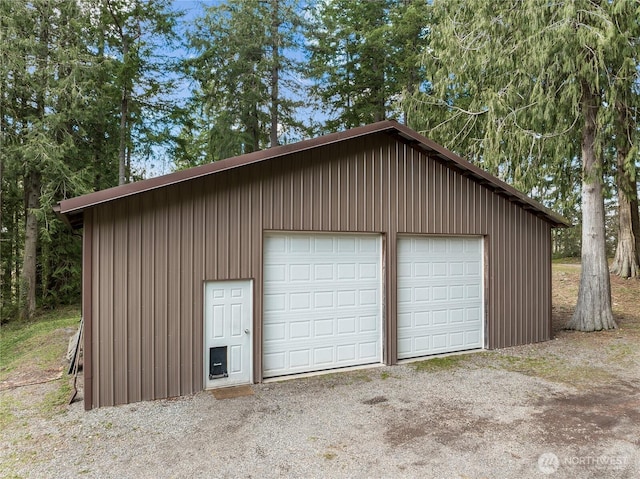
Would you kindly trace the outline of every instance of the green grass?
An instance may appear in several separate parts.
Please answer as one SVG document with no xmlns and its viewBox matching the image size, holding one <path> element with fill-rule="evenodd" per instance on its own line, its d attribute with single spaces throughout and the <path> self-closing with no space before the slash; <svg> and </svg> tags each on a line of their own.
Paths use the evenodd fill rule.
<svg viewBox="0 0 640 479">
<path fill-rule="evenodd" d="M 552 263 L 557 264 L 580 264 L 581 262 L 581 257 L 577 256 L 578 257 L 562 257 L 554 258 L 552 259 Z"/>
<path fill-rule="evenodd" d="M 501 367 L 507 370 L 559 383 L 573 386 L 578 388 L 583 387 L 587 387 L 595 381 L 605 381 L 611 378 L 611 374 L 602 368 L 586 365 L 573 364 L 568 361 L 558 357 L 554 356 L 537 357 L 533 356 L 501 356 L 495 355 L 494 357 L 496 366 Z"/>
<path fill-rule="evenodd" d="M 617 363 L 626 362 L 633 362 L 635 355 L 636 350 L 631 344 L 625 343 L 619 344 L 612 344 L 607 347 L 607 351 L 610 360 Z"/>
<path fill-rule="evenodd" d="M 581 265 L 578 263 L 557 263 L 552 265 L 553 273 L 565 273 L 572 274 L 579 273 Z"/>
<path fill-rule="evenodd" d="M 4 430 L 12 424 L 17 419 L 12 410 L 15 406 L 15 400 L 10 399 L 5 397 L 0 400 L 0 430 Z"/>
<path fill-rule="evenodd" d="M 59 387 L 54 390 L 47 393 L 38 407 L 40 414 L 46 418 L 50 418 L 64 411 L 71 396 L 72 390 L 71 383 L 68 376 L 64 375 L 59 382 Z"/>
<path fill-rule="evenodd" d="M 5 456 L 3 461 L 0 465 L 0 477 L 8 479 L 22 479 L 23 477 L 14 471 L 15 466 L 22 465 L 25 461 L 24 456 L 19 454 L 15 452 L 12 452 Z"/>
<path fill-rule="evenodd" d="M 80 315 L 78 309 L 66 307 L 42 314 L 29 323 L 16 321 L 3 325 L 0 330 L 0 380 L 5 380 L 15 372 L 21 374 L 25 373 L 36 379 L 40 376 L 51 376 L 50 370 L 59 371 L 65 364 L 64 357 L 68 344 L 69 337 L 78 326 Z M 47 420 L 57 414 L 65 411 L 72 392 L 70 376 L 64 374 L 60 380 L 48 383 L 44 396 L 31 396 L 27 393 L 13 395 L 5 392 L 0 393 L 0 431 L 7 431 L 14 435 L 12 443 L 17 449 L 8 455 L 4 455 L 0 465 L 0 477 L 15 478 L 22 477 L 15 471 L 36 460 L 34 451 L 24 450 L 21 446 L 30 443 L 33 439 L 30 433 L 23 434 L 19 433 L 32 418 L 41 417 Z"/>
<path fill-rule="evenodd" d="M 347 381 L 347 384 L 351 384 L 363 382 L 371 382 L 372 380 L 369 370 L 355 370 L 357 371 L 352 371 L 345 373 L 344 377 Z"/>
<path fill-rule="evenodd" d="M 80 314 L 77 307 L 66 307 L 42 314 L 29 323 L 14 321 L 2 326 L 0 330 L 0 380 L 6 379 L 9 373 L 21 364 L 28 363 L 42 369 L 47 369 L 61 360 L 66 350 L 69 333 L 61 332 L 59 336 L 51 333 L 66 328 L 77 328 L 79 324 Z"/>
<path fill-rule="evenodd" d="M 410 364 L 413 369 L 418 372 L 431 372 L 454 369 L 460 366 L 469 359 L 467 355 L 450 355 L 452 356 L 436 357 L 422 361 L 416 362 Z"/>
</svg>

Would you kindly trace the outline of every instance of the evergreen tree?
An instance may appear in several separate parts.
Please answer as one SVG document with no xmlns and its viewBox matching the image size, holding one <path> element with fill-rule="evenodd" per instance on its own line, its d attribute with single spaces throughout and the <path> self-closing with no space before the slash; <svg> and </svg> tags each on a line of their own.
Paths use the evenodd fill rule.
<svg viewBox="0 0 640 479">
<path fill-rule="evenodd" d="M 197 19 L 189 39 L 189 45 L 196 55 L 185 63 L 185 68 L 197 86 L 192 101 L 192 107 L 203 119 L 189 122 L 181 134 L 181 143 L 188 146 L 193 138 L 201 137 L 195 141 L 203 146 L 203 150 L 189 153 L 184 150 L 179 154 L 187 164 L 212 161 L 278 144 L 280 135 L 277 130 L 305 132 L 304 127 L 295 117 L 295 109 L 298 103 L 292 99 L 298 88 L 292 78 L 296 72 L 297 65 L 293 57 L 297 48 L 298 34 L 300 23 L 297 2 L 290 0 L 248 0 L 241 2 L 228 2 L 208 8 L 202 18 Z M 196 158 L 188 159 L 195 154 Z"/>
<path fill-rule="evenodd" d="M 612 273 L 627 278 L 640 278 L 640 221 L 638 207 L 637 178 L 638 141 L 639 137 L 637 118 L 640 101 L 640 47 L 638 43 L 638 14 L 640 6 L 637 6 L 636 14 L 622 1 L 612 7 L 612 19 L 615 23 L 620 35 L 626 36 L 626 42 L 622 42 L 612 53 L 613 57 L 610 64 L 608 78 L 614 92 L 608 111 L 607 123 L 611 126 L 611 137 L 616 160 L 616 184 L 618 204 L 618 219 L 617 244 L 614 259 L 611 268 Z"/>
<path fill-rule="evenodd" d="M 51 217 L 52 199 L 63 192 L 72 193 L 85 190 L 83 170 L 74 143 L 79 131 L 79 125 L 76 118 L 80 113 L 82 96 L 81 89 L 88 52 L 81 40 L 81 28 L 77 21 L 80 16 L 74 2 L 35 0 L 31 2 L 1 2 L 0 6 L 3 24 L 2 85 L 0 100 L 2 104 L 2 151 L 4 167 L 7 172 L 3 177 L 3 192 L 24 197 L 24 202 L 20 209 L 14 197 L 10 204 L 15 209 L 10 213 L 3 202 L 3 217 L 11 218 L 11 230 L 2 232 L 10 244 L 9 259 L 5 260 L 3 277 L 4 291 L 19 299 L 21 318 L 31 318 L 35 312 L 38 292 L 45 296 L 42 288 L 57 271 L 48 264 L 48 243 L 42 241 L 47 222 Z M 45 258 L 38 262 L 44 251 Z"/>
<path fill-rule="evenodd" d="M 638 19 L 638 4 L 632 1 L 608 2 L 575 1 L 551 4 L 540 0 L 502 2 L 474 1 L 434 2 L 434 14 L 437 20 L 431 36 L 431 49 L 425 56 L 425 66 L 431 77 L 428 91 L 414 96 L 412 106 L 423 113 L 414 120 L 433 136 L 453 128 L 452 140 L 474 151 L 475 158 L 525 189 L 534 189 L 539 179 L 577 158 L 581 158 L 582 256 L 582 273 L 577 307 L 569 327 L 581 330 L 597 330 L 615 327 L 611 309 L 609 276 L 606 256 L 603 196 L 603 172 L 604 118 L 621 89 L 609 78 L 620 52 L 632 42 L 638 44 L 638 21 L 629 22 L 626 30 L 619 29 L 616 20 L 619 16 Z M 571 189 L 571 185 L 562 185 L 562 178 L 554 177 L 560 188 Z"/>
<path fill-rule="evenodd" d="M 308 35 L 309 65 L 308 75 L 315 82 L 312 91 L 319 102 L 321 111 L 330 115 L 325 124 L 325 129 L 331 131 L 353 127 L 389 118 L 398 118 L 401 114 L 397 100 L 404 89 L 412 91 L 419 85 L 422 73 L 418 63 L 418 56 L 427 42 L 427 15 L 429 11 L 426 3 L 406 0 L 373 0 L 365 2 L 350 0 L 329 0 L 313 4 L 309 9 L 310 22 Z"/>
<path fill-rule="evenodd" d="M 154 145 L 168 143 L 170 136 L 172 114 L 176 107 L 170 98 L 175 88 L 175 82 L 172 73 L 175 68 L 171 58 L 167 58 L 159 52 L 174 45 L 177 39 L 175 29 L 179 13 L 172 10 L 170 0 L 80 0 L 82 8 L 91 21 L 92 34 L 102 74 L 95 80 L 109 92 L 106 108 L 114 108 L 114 95 L 117 95 L 118 139 L 118 184 L 124 184 L 132 180 L 132 156 L 149 157 Z"/>
<path fill-rule="evenodd" d="M 0 0 L 0 243 L 0 284 L 2 316 L 3 321 L 19 312 L 22 318 L 32 318 L 37 306 L 77 301 L 80 296 L 81 241 L 53 215 L 52 207 L 61 199 L 118 184 L 118 153 L 122 146 L 120 126 L 123 84 L 131 85 L 126 126 L 126 161 L 151 149 L 166 138 L 161 129 L 166 129 L 172 114 L 172 103 L 164 100 L 167 90 L 151 51 L 160 44 L 162 35 L 170 35 L 173 16 L 163 11 L 168 2 L 119 2 L 129 15 L 135 13 L 141 31 L 154 33 L 155 44 L 145 36 L 133 43 L 134 60 L 124 61 L 118 54 L 114 26 L 106 16 L 105 3 L 61 0 L 38 0 L 24 1 Z M 134 73 L 127 78 L 123 71 L 132 69 Z M 117 0 L 108 0 L 113 6 Z"/>
</svg>

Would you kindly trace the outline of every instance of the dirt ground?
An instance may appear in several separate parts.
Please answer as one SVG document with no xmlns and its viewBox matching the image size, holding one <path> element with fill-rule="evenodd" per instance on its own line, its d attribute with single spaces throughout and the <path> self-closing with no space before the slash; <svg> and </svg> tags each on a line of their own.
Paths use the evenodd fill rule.
<svg viewBox="0 0 640 479">
<path fill-rule="evenodd" d="M 252 386 L 249 395 L 217 400 L 210 391 L 178 399 L 133 404 L 84 412 L 81 400 L 59 410 L 48 410 L 43 403 L 61 380 L 0 391 L 0 477 L 106 477 L 129 478 L 148 477 L 309 477 L 582 478 L 640 478 L 640 282 L 612 278 L 614 313 L 620 328 L 609 332 L 583 333 L 562 330 L 572 310 L 577 292 L 579 265 L 554 265 L 554 339 L 545 343 L 462 355 L 390 367 L 379 367 Z M 18 370 L 2 384 L 24 379 L 24 371 Z M 45 380 L 53 371 L 41 371 Z"/>
</svg>

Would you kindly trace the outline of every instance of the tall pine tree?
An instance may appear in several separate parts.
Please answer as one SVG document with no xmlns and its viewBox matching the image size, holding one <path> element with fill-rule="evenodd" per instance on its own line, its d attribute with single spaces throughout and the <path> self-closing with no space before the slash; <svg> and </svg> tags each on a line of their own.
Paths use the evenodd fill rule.
<svg viewBox="0 0 640 479">
<path fill-rule="evenodd" d="M 298 101 L 294 100 L 298 87 L 294 80 L 297 75 L 296 53 L 301 21 L 296 0 L 247 0 L 242 2 L 227 2 L 207 9 L 204 16 L 196 20 L 193 31 L 189 35 L 189 45 L 195 56 L 184 63 L 188 74 L 195 82 L 196 88 L 192 101 L 193 110 L 201 117 L 187 124 L 182 133 L 183 145 L 188 146 L 190 137 L 202 146 L 202 151 L 191 151 L 195 158 L 188 159 L 189 154 L 179 153 L 184 158 L 183 165 L 212 161 L 277 145 L 284 132 L 296 132 L 304 136 L 305 128 L 295 115 Z"/>
<path fill-rule="evenodd" d="M 2 86 L 0 93 L 3 154 L 3 191 L 11 195 L 3 206 L 2 215 L 11 219 L 3 238 L 9 240 L 8 260 L 3 260 L 3 292 L 8 293 L 10 298 L 3 297 L 3 306 L 17 297 L 19 301 L 20 317 L 30 319 L 36 311 L 38 293 L 45 297 L 46 286 L 58 270 L 49 263 L 50 243 L 46 241 L 46 226 L 51 218 L 53 198 L 62 194 L 84 191 L 85 187 L 82 163 L 77 162 L 78 156 L 74 143 L 80 133 L 78 119 L 81 115 L 84 74 L 90 55 L 82 39 L 82 29 L 78 21 L 80 17 L 76 3 L 59 0 L 35 0 L 31 2 L 1 2 L 3 29 Z M 15 195 L 20 193 L 25 202 L 21 205 L 15 201 Z"/>
<path fill-rule="evenodd" d="M 417 60 L 428 39 L 427 16 L 430 10 L 425 2 L 405 0 L 374 0 L 363 2 L 348 0 L 330 0 L 311 4 L 308 15 L 311 19 L 308 27 L 307 42 L 309 66 L 307 74 L 313 82 L 312 92 L 319 103 L 319 109 L 326 118 L 324 129 L 331 131 L 353 127 L 389 118 L 407 117 L 407 112 L 402 110 L 398 102 L 402 90 L 415 91 L 424 76 Z"/>
<path fill-rule="evenodd" d="M 578 157 L 581 161 L 582 255 L 582 273 L 577 307 L 568 327 L 586 331 L 613 328 L 608 266 L 606 257 L 603 194 L 603 154 L 605 113 L 620 92 L 616 83 L 609 80 L 619 51 L 626 48 L 631 36 L 637 46 L 639 22 L 630 22 L 630 33 L 619 29 L 615 18 L 616 14 L 638 19 L 638 4 L 632 1 L 610 2 L 595 2 L 584 0 L 556 3 L 533 0 L 495 3 L 485 0 L 434 2 L 434 10 L 437 21 L 431 36 L 431 49 L 425 56 L 425 66 L 432 76 L 429 90 L 413 97 L 413 107 L 422 111 L 422 116 L 415 119 L 430 132 L 453 127 L 457 138 L 475 138 L 475 156 L 496 172 L 530 188 L 535 187 L 537 179 Z"/>
</svg>

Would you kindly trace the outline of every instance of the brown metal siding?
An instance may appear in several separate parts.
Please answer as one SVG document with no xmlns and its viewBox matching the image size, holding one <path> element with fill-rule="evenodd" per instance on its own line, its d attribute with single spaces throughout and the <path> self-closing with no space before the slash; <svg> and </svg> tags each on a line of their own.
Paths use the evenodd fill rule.
<svg viewBox="0 0 640 479">
<path fill-rule="evenodd" d="M 254 278 L 254 379 L 261 379 L 262 243 L 264 230 L 282 230 L 372 232 L 383 234 L 385 266 L 385 362 L 396 362 L 396 238 L 399 233 L 485 236 L 487 343 L 490 349 L 543 340 L 550 338 L 550 224 L 462 174 L 383 133 L 340 142 L 120 199 L 91 208 L 85 215 L 85 253 L 91 257 L 92 324 L 86 329 L 92 340 L 89 375 L 92 407 L 193 393 L 203 388 L 203 281 Z"/>
<path fill-rule="evenodd" d="M 93 319 L 93 286 L 94 282 L 93 269 L 93 231 L 91 218 L 92 212 L 88 211 L 85 215 L 87 222 L 84 227 L 83 236 L 83 256 L 82 279 L 82 314 L 84 325 L 84 350 L 83 363 L 84 385 L 84 404 L 85 410 L 90 409 L 94 403 L 93 398 Z"/>
</svg>

